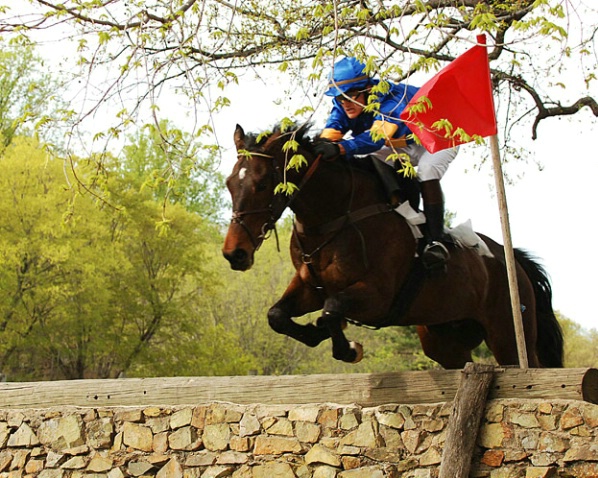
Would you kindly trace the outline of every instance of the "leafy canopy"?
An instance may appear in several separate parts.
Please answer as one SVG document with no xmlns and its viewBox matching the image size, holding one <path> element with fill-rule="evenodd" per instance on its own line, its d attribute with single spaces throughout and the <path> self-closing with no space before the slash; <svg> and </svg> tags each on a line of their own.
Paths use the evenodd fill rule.
<svg viewBox="0 0 598 478">
<path fill-rule="evenodd" d="M 448 0 L 369 0 L 341 2 L 294 0 L 227 2 L 216 0 L 115 0 L 109 2 L 78 0 L 30 0 L 20 3 L 0 1 L 0 6 L 6 13 L 0 23 L 0 30 L 16 39 L 50 45 L 70 46 L 73 81 L 80 82 L 75 99 L 78 113 L 69 119 L 74 132 L 80 127 L 102 130 L 96 141 L 119 139 L 127 128 L 151 123 L 160 128 L 160 118 L 185 117 L 193 127 L 189 141 L 201 138 L 203 144 L 217 151 L 218 143 L 213 141 L 213 115 L 232 105 L 226 88 L 257 77 L 283 91 L 281 100 L 296 106 L 295 116 L 306 118 L 324 113 L 321 104 L 325 74 L 338 55 L 355 55 L 366 63 L 368 73 L 380 76 L 382 89 L 388 80 L 408 80 L 419 84 L 471 46 L 477 32 L 485 32 L 489 37 L 491 68 L 505 135 L 521 136 L 516 129 L 524 117 L 531 120 L 532 137 L 536 136 L 539 122 L 548 117 L 574 114 L 586 106 L 598 117 L 598 104 L 590 92 L 596 81 L 596 22 L 584 21 L 598 16 L 596 4 L 591 0 Z M 97 117 L 105 119 L 105 126 L 98 126 Z M 273 117 L 272 124 L 282 119 Z"/>
</svg>

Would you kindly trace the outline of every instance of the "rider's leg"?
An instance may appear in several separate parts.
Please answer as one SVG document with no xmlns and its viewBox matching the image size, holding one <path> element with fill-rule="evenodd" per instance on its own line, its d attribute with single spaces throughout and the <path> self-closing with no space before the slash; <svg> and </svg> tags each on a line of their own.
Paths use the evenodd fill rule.
<svg viewBox="0 0 598 478">
<path fill-rule="evenodd" d="M 439 179 L 424 181 L 420 183 L 424 207 L 424 212 L 430 237 L 432 241 L 434 240 L 438 241 L 442 240 L 444 228 L 444 199 L 442 190 Z"/>
<path fill-rule="evenodd" d="M 431 267 L 444 264 L 449 258 L 449 253 L 442 241 L 444 234 L 444 203 L 442 190 L 438 179 L 421 182 L 421 189 L 423 201 L 424 212 L 428 234 L 426 236 L 427 244 L 423 252 L 423 259 L 425 264 Z"/>
<path fill-rule="evenodd" d="M 420 181 L 424 212 L 427 226 L 427 244 L 423 253 L 423 261 L 429 267 L 443 266 L 449 258 L 448 250 L 442 243 L 444 232 L 444 198 L 440 184 L 440 180 L 457 153 L 457 148 L 452 148 L 433 153 L 423 152 L 419 158 L 418 171 L 418 177 Z"/>
</svg>

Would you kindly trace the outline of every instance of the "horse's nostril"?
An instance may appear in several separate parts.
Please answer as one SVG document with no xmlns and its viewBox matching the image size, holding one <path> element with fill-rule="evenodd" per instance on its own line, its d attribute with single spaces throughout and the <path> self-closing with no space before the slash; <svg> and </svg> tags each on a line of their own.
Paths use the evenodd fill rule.
<svg viewBox="0 0 598 478">
<path fill-rule="evenodd" d="M 245 261 L 247 257 L 247 253 L 245 250 L 241 249 L 237 249 L 232 253 L 231 257 L 233 261 L 238 262 Z"/>
<path fill-rule="evenodd" d="M 248 253 L 242 249 L 238 248 L 230 252 L 224 252 L 223 254 L 226 259 L 230 263 L 232 268 L 236 270 L 243 270 L 247 268 L 248 260 Z"/>
</svg>

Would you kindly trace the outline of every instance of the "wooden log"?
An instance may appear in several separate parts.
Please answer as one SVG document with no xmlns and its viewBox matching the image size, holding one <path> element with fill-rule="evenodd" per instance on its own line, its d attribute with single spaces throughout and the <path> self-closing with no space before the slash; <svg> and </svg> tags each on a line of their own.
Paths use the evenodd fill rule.
<svg viewBox="0 0 598 478">
<path fill-rule="evenodd" d="M 211 377 L 132 378 L 128 379 L 84 380 L 41 382 L 0 382 L 0 408 L 44 408 L 69 405 L 87 407 L 164 405 L 186 405 L 217 401 L 240 403 L 291 404 L 324 403 L 350 404 L 355 403 L 365 407 L 390 403 L 413 404 L 451 401 L 456 395 L 462 370 L 430 370 L 426 371 L 367 374 Z M 497 368 L 490 392 L 490 398 L 553 399 L 585 400 L 598 405 L 598 369 L 539 369 Z"/>
<path fill-rule="evenodd" d="M 490 386 L 493 379 L 494 367 L 490 365 L 469 363 L 464 368 L 459 387 L 454 400 L 451 414 L 448 424 L 443 454 L 439 472 L 439 478 L 467 478 L 471 467 L 472 457 Z"/>
</svg>

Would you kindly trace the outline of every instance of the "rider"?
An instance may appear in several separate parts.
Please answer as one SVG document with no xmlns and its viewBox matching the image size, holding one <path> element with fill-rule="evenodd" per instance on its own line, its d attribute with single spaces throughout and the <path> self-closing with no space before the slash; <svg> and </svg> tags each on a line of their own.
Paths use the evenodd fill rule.
<svg viewBox="0 0 598 478">
<path fill-rule="evenodd" d="M 348 158 L 370 155 L 379 160 L 386 162 L 388 155 L 395 153 L 406 153 L 410 158 L 411 163 L 417 167 L 417 178 L 420 184 L 428 232 L 426 239 L 427 243 L 423 252 L 423 262 L 432 267 L 443 265 L 449 258 L 449 253 L 442 241 L 444 226 L 444 201 L 440 180 L 457 153 L 457 148 L 447 149 L 431 154 L 421 145 L 415 143 L 409 136 L 412 132 L 399 116 L 419 88 L 411 85 L 389 83 L 388 93 L 376 93 L 375 101 L 378 107 L 371 112 L 364 110 L 365 106 L 372 102 L 370 89 L 380 81 L 369 76 L 365 71 L 365 65 L 355 58 L 349 57 L 342 59 L 335 64 L 329 78 L 329 87 L 325 94 L 333 98 L 333 108 L 320 137 L 329 140 L 315 144 L 316 152 L 322 155 L 322 159 L 332 159 L 342 154 Z M 345 134 L 350 131 L 353 137 L 346 139 Z"/>
</svg>

